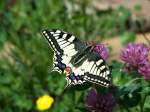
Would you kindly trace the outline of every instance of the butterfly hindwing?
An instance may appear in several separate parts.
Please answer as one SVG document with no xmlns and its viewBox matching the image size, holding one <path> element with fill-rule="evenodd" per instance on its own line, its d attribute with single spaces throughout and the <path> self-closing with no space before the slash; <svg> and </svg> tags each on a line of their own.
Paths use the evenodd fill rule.
<svg viewBox="0 0 150 112">
<path fill-rule="evenodd" d="M 87 48 L 86 46 L 86 49 L 81 50 L 84 51 L 77 54 L 74 56 L 74 60 L 73 65 L 77 67 L 80 66 L 81 66 L 81 70 L 83 71 L 85 76 L 84 77 L 86 78 L 83 78 L 87 81 L 98 84 L 105 86 L 109 86 L 111 83 L 111 75 L 110 70 L 108 66 L 105 62 L 101 57 L 101 56 L 94 51 L 92 46 L 88 46 Z"/>
<path fill-rule="evenodd" d="M 83 68 L 84 68 L 85 65 L 88 65 L 88 67 L 86 67 L 85 72 L 85 80 L 87 80 L 93 83 L 99 84 L 107 87 L 108 86 L 111 84 L 111 74 L 110 70 L 108 66 L 105 62 L 96 52 L 92 51 L 90 52 L 92 53 L 88 53 L 87 60 L 86 59 L 85 63 L 82 64 Z"/>
<path fill-rule="evenodd" d="M 110 72 L 109 68 L 105 62 L 97 53 L 92 50 L 92 46 L 87 46 L 77 38 L 73 35 L 66 32 L 54 29 L 51 30 L 45 30 L 44 29 L 43 34 L 46 38 L 50 44 L 50 45 L 54 51 L 54 61 L 53 63 L 54 71 L 57 71 L 61 73 L 63 72 L 67 72 L 67 76 L 66 77 L 68 84 L 69 85 L 73 84 L 73 85 L 85 83 L 83 82 L 87 81 L 98 84 L 108 87 L 110 84 L 111 80 L 110 76 Z"/>
</svg>

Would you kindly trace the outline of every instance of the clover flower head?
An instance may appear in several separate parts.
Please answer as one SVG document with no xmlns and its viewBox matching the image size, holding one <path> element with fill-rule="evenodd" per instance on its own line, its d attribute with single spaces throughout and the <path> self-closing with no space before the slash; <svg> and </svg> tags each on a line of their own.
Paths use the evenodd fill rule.
<svg viewBox="0 0 150 112">
<path fill-rule="evenodd" d="M 126 72 L 135 71 L 140 74 L 144 76 L 147 80 L 149 78 L 150 80 L 150 65 L 148 61 L 149 48 L 146 45 L 142 44 L 134 44 L 132 43 L 131 45 L 131 43 L 127 45 L 127 47 L 122 50 L 121 55 L 121 59 L 125 64 L 125 70 Z"/>
<path fill-rule="evenodd" d="M 85 100 L 85 104 L 87 111 L 93 112 L 91 111 L 100 112 L 112 112 L 112 110 L 116 103 L 115 100 L 114 96 L 110 93 L 108 93 L 104 95 L 99 94 L 95 91 L 97 90 L 94 90 L 90 91 Z"/>
<path fill-rule="evenodd" d="M 139 73 L 144 76 L 145 79 L 150 80 L 150 64 L 148 62 L 146 63 L 142 66 L 139 68 Z"/>
<path fill-rule="evenodd" d="M 98 53 L 104 60 L 107 60 L 109 56 L 109 50 L 103 45 L 105 44 L 96 44 L 94 47 L 94 51 Z"/>
<path fill-rule="evenodd" d="M 149 50 L 148 47 L 147 47 L 143 44 L 130 44 L 122 51 L 121 55 L 121 59 L 126 63 L 127 63 L 132 66 L 136 67 L 145 63 L 146 61 L 147 63 L 148 58 L 148 54 Z"/>
</svg>

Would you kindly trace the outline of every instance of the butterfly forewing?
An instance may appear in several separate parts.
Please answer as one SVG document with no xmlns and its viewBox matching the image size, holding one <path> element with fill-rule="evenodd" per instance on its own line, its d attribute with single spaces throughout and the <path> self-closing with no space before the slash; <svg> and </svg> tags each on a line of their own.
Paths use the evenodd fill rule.
<svg viewBox="0 0 150 112">
<path fill-rule="evenodd" d="M 54 29 L 50 30 L 44 30 L 43 33 L 44 37 L 46 37 L 46 38 L 50 44 L 50 45 L 54 51 L 54 62 L 53 67 L 54 65 L 54 70 L 60 72 L 67 72 L 68 75 L 66 77 L 67 80 L 69 85 L 73 84 L 75 85 L 77 84 L 81 84 L 87 81 L 98 84 L 108 87 L 109 86 L 111 82 L 110 71 L 108 66 L 100 56 L 96 53 L 91 50 L 92 48 L 91 46 L 87 46 L 77 38 L 73 35 L 66 32 Z"/>
<path fill-rule="evenodd" d="M 74 55 L 81 49 L 85 47 L 85 45 L 79 40 L 74 36 L 63 31 L 52 29 L 54 30 L 45 30 L 44 29 L 43 34 L 49 42 L 51 46 L 54 51 L 54 57 L 55 55 L 54 62 L 54 63 L 58 61 L 56 60 L 58 56 L 61 57 L 59 60 L 60 61 L 66 64 L 69 64 L 70 61 L 73 55 Z M 56 54 L 57 56 L 55 56 Z M 55 67 L 54 68 L 55 70 Z"/>
</svg>

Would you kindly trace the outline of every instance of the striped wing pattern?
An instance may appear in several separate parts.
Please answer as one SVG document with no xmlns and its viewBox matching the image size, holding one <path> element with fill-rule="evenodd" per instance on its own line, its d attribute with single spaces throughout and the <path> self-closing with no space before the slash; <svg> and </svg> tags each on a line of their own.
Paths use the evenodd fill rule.
<svg viewBox="0 0 150 112">
<path fill-rule="evenodd" d="M 99 59 L 99 60 L 95 62 L 96 61 L 89 61 L 88 59 L 82 64 L 82 68 L 84 68 L 85 75 L 85 79 L 90 82 L 102 85 L 103 86 L 109 87 L 108 86 L 110 85 L 111 81 L 111 74 L 109 68 L 105 63 L 103 59 Z"/>
<path fill-rule="evenodd" d="M 45 30 L 42 32 L 44 36 L 48 41 L 54 52 L 53 66 L 53 70 L 61 73 L 64 72 L 66 73 L 67 85 L 72 85 L 81 84 L 87 81 L 97 84 L 107 87 L 110 85 L 111 81 L 111 74 L 108 66 L 101 57 L 99 57 L 97 53 L 96 53 L 91 50 L 89 50 L 82 56 L 79 55 L 80 52 L 83 51 L 87 50 L 87 46 L 76 37 L 73 35 L 66 32 L 59 30 L 53 29 L 51 30 Z M 77 67 L 72 60 L 74 60 L 75 57 L 77 61 L 81 62 L 79 66 L 79 64 L 77 64 Z"/>
</svg>

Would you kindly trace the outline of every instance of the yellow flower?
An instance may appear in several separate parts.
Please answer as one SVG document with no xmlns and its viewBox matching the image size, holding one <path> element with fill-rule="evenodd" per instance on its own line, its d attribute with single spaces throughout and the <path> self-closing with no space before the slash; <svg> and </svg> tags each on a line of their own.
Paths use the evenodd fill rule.
<svg viewBox="0 0 150 112">
<path fill-rule="evenodd" d="M 39 97 L 36 102 L 36 106 L 39 111 L 47 110 L 47 109 L 51 108 L 52 105 L 54 101 L 53 97 L 52 97 L 48 95 L 44 95 L 40 97 Z"/>
</svg>

